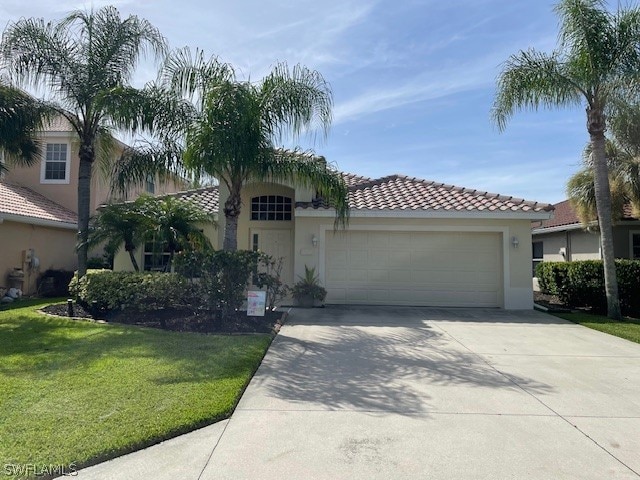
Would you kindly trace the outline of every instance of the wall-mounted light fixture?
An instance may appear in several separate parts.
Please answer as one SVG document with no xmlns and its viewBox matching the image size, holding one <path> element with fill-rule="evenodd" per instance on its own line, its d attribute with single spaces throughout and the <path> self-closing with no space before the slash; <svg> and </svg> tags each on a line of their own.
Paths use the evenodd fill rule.
<svg viewBox="0 0 640 480">
<path fill-rule="evenodd" d="M 317 247 L 318 243 L 318 238 L 314 235 L 312 235 L 312 237 L 311 242 L 314 247 Z"/>
<path fill-rule="evenodd" d="M 518 236 L 513 236 L 511 240 L 511 241 L 513 248 L 517 249 L 519 245 L 519 241 L 517 237 Z"/>
</svg>

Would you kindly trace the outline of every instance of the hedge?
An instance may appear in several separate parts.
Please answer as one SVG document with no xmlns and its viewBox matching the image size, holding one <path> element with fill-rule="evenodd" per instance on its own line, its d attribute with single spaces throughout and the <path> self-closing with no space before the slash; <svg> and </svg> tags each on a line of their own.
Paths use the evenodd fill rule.
<svg viewBox="0 0 640 480">
<path fill-rule="evenodd" d="M 542 262 L 537 266 L 536 271 L 541 291 L 548 294 L 557 295 L 563 303 L 573 307 L 589 307 L 598 312 L 606 312 L 607 306 L 604 282 L 604 273 L 603 262 L 599 260 L 590 260 L 586 261 L 560 262 Z M 623 313 L 640 313 L 640 261 L 619 259 L 615 261 L 618 282 L 620 303 Z"/>
<path fill-rule="evenodd" d="M 76 273 L 69 286 L 70 294 L 76 297 L 79 303 L 92 312 L 103 314 L 115 310 L 131 309 L 141 311 L 152 311 L 170 307 L 181 306 L 187 302 L 186 296 L 189 290 L 189 285 L 185 278 L 177 274 L 154 272 L 115 272 L 108 270 L 89 270 L 86 276 L 78 280 Z"/>
</svg>

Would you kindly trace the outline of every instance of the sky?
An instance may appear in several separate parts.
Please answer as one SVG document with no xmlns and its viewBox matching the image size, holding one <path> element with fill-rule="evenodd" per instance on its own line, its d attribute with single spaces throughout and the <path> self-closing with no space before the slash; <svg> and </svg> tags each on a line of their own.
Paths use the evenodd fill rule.
<svg viewBox="0 0 640 480">
<path fill-rule="evenodd" d="M 0 28 L 22 17 L 40 17 L 50 20 L 59 19 L 71 10 L 97 8 L 108 4 L 117 6 L 123 16 L 133 14 L 147 19 L 163 33 L 172 48 L 197 47 L 233 65 L 241 78 L 256 81 L 265 76 L 276 62 L 300 63 L 321 73 L 331 86 L 334 98 L 333 123 L 328 137 L 312 143 L 305 137 L 298 146 L 312 149 L 344 171 L 375 178 L 396 173 L 484 191 L 550 203 L 564 200 L 566 180 L 580 168 L 582 151 L 588 140 L 584 107 L 514 114 L 503 133 L 492 122 L 490 113 L 495 94 L 496 79 L 509 55 L 531 48 L 551 52 L 556 44 L 558 23 L 551 0 L 390 0 L 368 1 L 342 0 L 176 0 L 48 1 L 1 0 L 0 5 Z M 156 65 L 148 61 L 141 63 L 133 82 L 139 86 L 156 78 Z"/>
</svg>

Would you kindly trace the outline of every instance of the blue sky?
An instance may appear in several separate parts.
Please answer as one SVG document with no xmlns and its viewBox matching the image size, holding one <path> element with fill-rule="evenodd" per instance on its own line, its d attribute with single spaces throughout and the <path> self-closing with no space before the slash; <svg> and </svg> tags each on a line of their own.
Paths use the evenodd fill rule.
<svg viewBox="0 0 640 480">
<path fill-rule="evenodd" d="M 56 20 L 72 9 L 115 4 L 123 15 L 135 14 L 150 20 L 167 38 L 171 47 L 196 46 L 234 65 L 244 78 L 260 79 L 276 61 L 300 63 L 320 71 L 332 86 L 335 104 L 333 125 L 328 140 L 314 145 L 302 142 L 304 148 L 312 147 L 343 170 L 373 177 L 399 173 L 461 186 L 551 203 L 563 200 L 566 180 L 579 168 L 582 150 L 587 140 L 583 108 L 516 114 L 502 134 L 491 122 L 490 113 L 500 66 L 512 53 L 531 47 L 546 51 L 554 49 L 557 33 L 557 20 L 553 13 L 554 2 L 543 0 L 401 0 L 361 1 L 343 0 L 177 1 L 123 0 L 96 2 L 3 0 L 0 6 L 0 25 L 30 15 Z M 135 82 L 140 85 L 155 78 L 154 66 L 147 62 L 140 67 Z"/>
</svg>

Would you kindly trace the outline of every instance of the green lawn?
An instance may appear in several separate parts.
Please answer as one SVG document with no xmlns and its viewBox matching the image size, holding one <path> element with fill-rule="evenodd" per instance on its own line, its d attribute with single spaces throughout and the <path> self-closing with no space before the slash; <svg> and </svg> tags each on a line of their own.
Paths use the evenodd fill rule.
<svg viewBox="0 0 640 480">
<path fill-rule="evenodd" d="M 271 340 L 270 335 L 220 336 L 165 332 L 153 329 L 101 324 L 47 317 L 37 313 L 38 302 L 31 302 L 26 306 L 0 310 L 0 469 L 0 476 L 9 473 L 5 464 L 66 465 L 85 465 L 139 448 L 226 417 L 230 414 L 243 390 L 258 366 Z"/>
<path fill-rule="evenodd" d="M 585 313 L 556 313 L 554 315 L 581 325 L 610 334 L 638 343 L 640 343 L 640 320 L 628 317 L 623 321 L 615 321 L 601 315 L 596 315 Z"/>
</svg>

